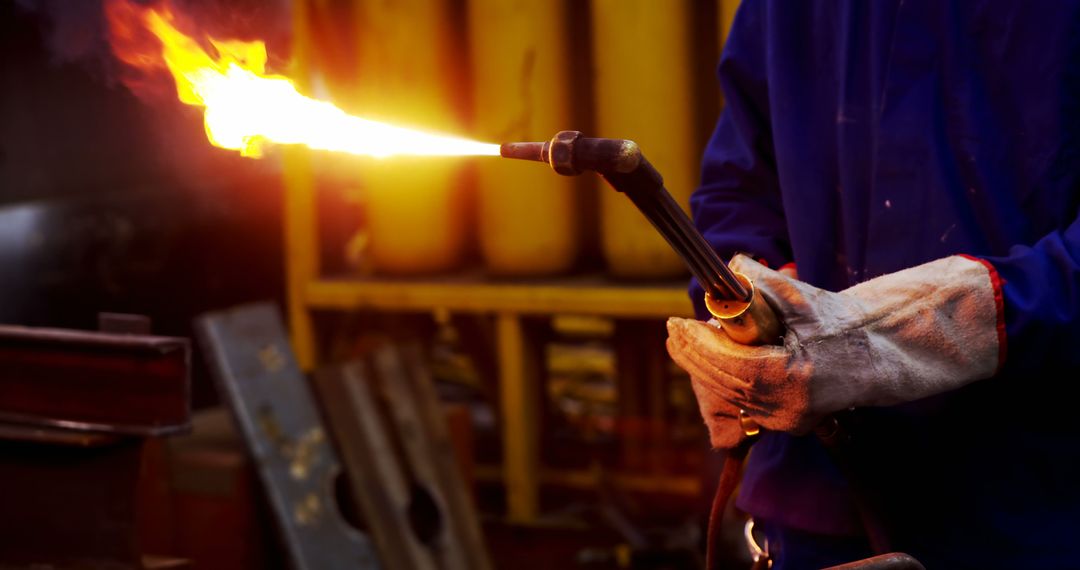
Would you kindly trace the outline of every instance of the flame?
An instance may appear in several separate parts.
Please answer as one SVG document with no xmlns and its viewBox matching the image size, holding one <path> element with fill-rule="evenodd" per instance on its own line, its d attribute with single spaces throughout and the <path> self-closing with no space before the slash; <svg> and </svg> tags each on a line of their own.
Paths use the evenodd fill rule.
<svg viewBox="0 0 1080 570">
<path fill-rule="evenodd" d="M 178 98 L 185 104 L 204 107 L 205 128 L 210 142 L 216 146 L 240 151 L 243 156 L 260 157 L 266 143 L 303 145 L 315 149 L 378 157 L 397 155 L 451 156 L 499 154 L 499 146 L 460 138 L 430 134 L 349 115 L 331 103 L 310 98 L 300 93 L 292 80 L 284 76 L 265 73 L 267 54 L 264 42 L 206 39 L 216 54 L 212 55 L 194 39 L 177 30 L 172 12 L 166 9 L 138 7 L 126 0 L 119 0 L 107 6 L 114 51 L 122 61 L 144 72 L 154 72 L 166 66 L 175 80 Z M 147 42 L 140 41 L 140 25 L 160 42 L 160 53 L 147 49 Z"/>
</svg>

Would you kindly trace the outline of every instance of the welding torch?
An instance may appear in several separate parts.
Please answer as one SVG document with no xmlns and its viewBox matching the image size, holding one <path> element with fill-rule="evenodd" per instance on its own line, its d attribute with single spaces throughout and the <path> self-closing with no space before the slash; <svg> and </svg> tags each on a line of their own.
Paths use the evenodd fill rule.
<svg viewBox="0 0 1080 570">
<path fill-rule="evenodd" d="M 744 275 L 733 271 L 718 256 L 664 186 L 662 177 L 643 155 L 638 145 L 631 140 L 586 137 L 577 131 L 561 131 L 547 142 L 514 142 L 501 145 L 501 157 L 548 163 L 557 174 L 571 176 L 594 170 L 614 189 L 626 195 L 659 232 L 683 260 L 705 291 L 705 304 L 711 314 L 718 319 L 727 335 L 737 342 L 750 345 L 777 344 L 783 335 L 782 326 L 771 307 L 755 291 L 752 281 Z M 744 414 L 740 414 L 740 423 L 746 435 L 757 435 L 758 426 Z"/>
</svg>

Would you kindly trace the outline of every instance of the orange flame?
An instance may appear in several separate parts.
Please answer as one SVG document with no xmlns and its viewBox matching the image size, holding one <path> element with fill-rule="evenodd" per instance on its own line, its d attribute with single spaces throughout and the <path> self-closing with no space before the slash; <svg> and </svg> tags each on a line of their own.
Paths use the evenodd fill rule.
<svg viewBox="0 0 1080 570">
<path fill-rule="evenodd" d="M 154 72 L 166 66 L 174 78 L 179 99 L 186 104 L 205 107 L 204 120 L 209 141 L 216 146 L 240 151 L 243 156 L 260 157 L 266 143 L 304 145 L 312 149 L 381 157 L 396 155 L 499 155 L 499 145 L 425 133 L 352 116 L 332 104 L 302 95 L 288 77 L 265 73 L 267 55 L 264 42 L 206 39 L 217 55 L 213 56 L 194 39 L 180 32 L 174 24 L 174 17 L 169 10 L 138 7 L 126 0 L 119 0 L 108 5 L 108 16 L 115 52 L 122 61 L 142 71 Z M 160 42 L 160 53 L 147 49 L 147 43 L 140 41 L 141 27 L 151 33 Z"/>
</svg>

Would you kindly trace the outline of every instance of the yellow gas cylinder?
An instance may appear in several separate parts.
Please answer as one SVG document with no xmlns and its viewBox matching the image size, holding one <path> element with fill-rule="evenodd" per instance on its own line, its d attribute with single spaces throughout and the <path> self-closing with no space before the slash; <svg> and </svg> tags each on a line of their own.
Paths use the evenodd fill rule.
<svg viewBox="0 0 1080 570">
<path fill-rule="evenodd" d="M 689 195 L 697 185 L 699 156 L 694 144 L 694 102 L 689 49 L 691 41 L 688 0 L 592 0 L 593 41 L 596 75 L 595 91 L 597 118 L 596 136 L 632 139 L 638 143 L 644 154 L 663 176 L 668 190 L 684 208 L 688 208 Z M 680 276 L 686 271 L 681 261 L 662 238 L 624 196 L 606 188 L 601 191 L 601 241 L 609 272 L 618 277 L 645 279 Z"/>
<path fill-rule="evenodd" d="M 460 29 L 453 24 L 455 0 L 362 0 L 356 3 L 357 81 L 351 109 L 368 118 L 433 132 L 461 135 L 463 110 L 454 107 L 463 86 L 455 83 L 463 46 Z M 383 159 L 363 159 L 357 169 L 367 208 L 368 256 L 372 267 L 378 272 L 402 274 L 428 273 L 446 270 L 458 265 L 467 249 L 469 220 L 472 210 L 464 176 L 465 158 L 395 157 Z"/>
<path fill-rule="evenodd" d="M 542 140 L 570 127 L 568 56 L 564 41 L 565 5 L 564 0 L 470 0 L 469 5 L 470 44 L 473 66 L 474 127 L 472 131 L 478 139 L 502 142 Z M 554 274 L 570 269 L 578 255 L 578 211 L 572 179 L 552 175 L 549 170 L 524 167 L 514 161 L 486 160 L 477 163 L 479 240 L 486 266 L 495 274 L 520 276 Z"/>
</svg>

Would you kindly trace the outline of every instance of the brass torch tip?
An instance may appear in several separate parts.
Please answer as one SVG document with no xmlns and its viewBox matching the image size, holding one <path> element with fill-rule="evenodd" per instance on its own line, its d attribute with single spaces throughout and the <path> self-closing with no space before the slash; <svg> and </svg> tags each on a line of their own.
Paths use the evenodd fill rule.
<svg viewBox="0 0 1080 570">
<path fill-rule="evenodd" d="M 543 149 L 546 143 L 540 142 L 515 142 L 511 143 L 505 143 L 500 146 L 500 154 L 502 157 L 509 158 L 542 162 L 546 162 L 543 156 Z"/>
</svg>

